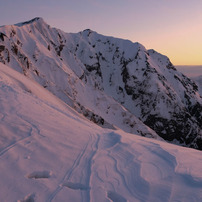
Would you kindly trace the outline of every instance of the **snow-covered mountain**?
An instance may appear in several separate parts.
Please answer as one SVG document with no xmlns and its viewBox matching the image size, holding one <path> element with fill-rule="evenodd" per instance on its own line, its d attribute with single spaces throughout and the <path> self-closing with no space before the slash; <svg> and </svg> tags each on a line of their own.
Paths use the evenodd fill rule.
<svg viewBox="0 0 202 202">
<path fill-rule="evenodd" d="M 105 129 L 98 126 L 85 118 L 60 99 L 59 99 L 41 86 L 27 77 L 0 63 L 0 171 L 0 202 L 59 202 L 64 201 L 71 202 L 73 201 L 78 202 L 82 201 L 87 202 L 102 202 L 106 201 L 117 202 L 151 201 L 162 202 L 172 201 L 197 202 L 202 200 L 202 180 L 201 176 L 202 164 L 201 152 L 194 149 L 182 147 L 164 142 L 126 133 L 121 130 Z"/>
<path fill-rule="evenodd" d="M 192 64 L 192 66 L 188 65 L 187 66 L 179 65 L 181 66 L 176 66 L 177 69 L 188 77 L 192 79 L 198 86 L 198 89 L 201 96 L 202 96 L 202 67 L 201 65 L 197 65 L 193 66 Z"/>
<path fill-rule="evenodd" d="M 196 77 L 192 77 L 192 81 L 193 79 L 198 86 L 200 95 L 202 96 L 202 75 Z"/>
<path fill-rule="evenodd" d="M 0 27 L 0 61 L 34 80 L 89 119 L 98 124 L 108 128 L 119 128 L 127 132 L 160 139 L 160 138 L 198 149 L 202 149 L 202 99 L 199 94 L 197 85 L 191 80 L 176 70 L 167 57 L 160 54 L 153 50 L 146 50 L 140 43 L 133 43 L 130 41 L 101 35 L 89 29 L 76 34 L 67 33 L 49 26 L 40 18 L 36 18 L 30 21 L 9 26 L 4 26 Z"/>
</svg>

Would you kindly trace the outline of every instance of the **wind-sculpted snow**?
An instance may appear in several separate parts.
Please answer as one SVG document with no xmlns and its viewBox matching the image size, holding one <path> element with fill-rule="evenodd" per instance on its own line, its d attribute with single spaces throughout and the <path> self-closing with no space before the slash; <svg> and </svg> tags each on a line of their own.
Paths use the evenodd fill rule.
<svg viewBox="0 0 202 202">
<path fill-rule="evenodd" d="M 126 40 L 101 35 L 89 29 L 83 31 L 76 34 L 69 33 L 65 33 L 48 25 L 40 17 L 29 21 L 10 26 L 4 26 L 0 27 L 0 61 L 16 70 L 33 79 L 42 86 L 50 91 L 67 104 L 93 122 L 105 128 L 111 128 L 121 129 L 127 132 L 157 139 L 162 139 L 198 149 L 202 149 L 202 130 L 201 126 L 202 118 L 202 100 L 198 91 L 198 87 L 193 81 L 177 71 L 168 58 L 160 54 L 153 50 L 146 50 L 143 45 Z"/>
<path fill-rule="evenodd" d="M 26 77 L 7 67 L 0 63 L 0 169 L 0 195 L 1 201 L 40 201 L 77 201 L 96 202 L 111 201 L 115 202 L 152 201 L 162 202 L 169 201 L 201 201 L 202 197 L 202 180 L 201 175 L 202 163 L 201 152 L 190 148 L 185 148 L 160 141 L 146 138 L 134 135 L 118 130 L 104 129 L 90 122 L 48 91 Z"/>
</svg>

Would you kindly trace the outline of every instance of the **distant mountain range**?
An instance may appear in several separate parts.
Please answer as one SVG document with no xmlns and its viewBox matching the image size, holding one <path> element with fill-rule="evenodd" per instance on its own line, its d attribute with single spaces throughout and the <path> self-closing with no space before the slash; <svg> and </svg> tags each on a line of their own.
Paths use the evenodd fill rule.
<svg viewBox="0 0 202 202">
<path fill-rule="evenodd" d="M 181 72 L 187 76 L 192 78 L 202 75 L 202 65 L 177 65 L 176 68 Z"/>
<path fill-rule="evenodd" d="M 146 50 L 143 45 L 126 40 L 101 35 L 89 29 L 83 31 L 75 34 L 71 33 L 66 33 L 56 28 L 52 28 L 41 18 L 36 18 L 29 21 L 9 26 L 4 26 L 0 27 L 0 61 L 35 81 L 58 97 L 60 99 L 87 118 L 102 127 L 114 129 L 121 129 L 127 132 L 143 136 L 159 139 L 163 139 L 170 142 L 202 150 L 202 98 L 198 91 L 198 87 L 194 81 L 184 75 L 175 68 L 167 57 L 153 50 Z"/>
</svg>

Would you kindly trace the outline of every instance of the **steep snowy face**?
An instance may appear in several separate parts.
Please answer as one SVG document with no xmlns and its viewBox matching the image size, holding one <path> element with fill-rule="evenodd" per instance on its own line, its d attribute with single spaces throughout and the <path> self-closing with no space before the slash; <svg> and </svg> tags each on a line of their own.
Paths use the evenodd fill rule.
<svg viewBox="0 0 202 202">
<path fill-rule="evenodd" d="M 90 85 L 88 85 L 80 78 L 86 70 L 84 64 L 81 63 L 74 53 L 78 43 L 82 43 L 79 38 L 80 34 L 67 34 L 48 25 L 40 18 L 36 18 L 27 22 L 17 24 L 13 26 L 5 26 L 0 29 L 0 33 L 2 37 L 0 41 L 0 61 L 38 82 L 42 86 L 50 91 L 69 105 L 81 113 L 90 120 L 103 127 L 112 128 L 119 128 L 131 133 L 154 138 L 161 139 L 156 133 L 142 122 L 138 118 L 110 96 Z"/>
<path fill-rule="evenodd" d="M 176 141 L 182 144 L 202 150 L 202 128 L 201 124 L 202 120 L 202 100 L 199 94 L 197 85 L 192 81 L 176 70 L 167 57 L 160 54 L 152 50 L 146 50 L 140 43 L 133 43 L 129 41 L 101 35 L 88 29 L 76 34 L 68 34 L 49 26 L 40 17 L 33 20 L 13 26 L 5 26 L 0 28 L 0 61 L 32 78 L 70 105 L 82 113 L 90 119 L 100 123 L 101 125 L 105 122 L 112 127 L 118 127 L 128 132 L 141 134 L 145 136 L 157 137 L 153 130 L 164 139 L 171 141 Z M 148 127 L 144 126 L 143 121 Z"/>
<path fill-rule="evenodd" d="M 198 88 L 195 83 L 176 70 L 167 57 L 160 54 L 152 50 L 146 50 L 140 43 L 133 43 L 129 41 L 102 36 L 90 30 L 84 30 L 78 37 L 81 42 L 76 45 L 75 53 L 77 60 L 85 66 L 83 75 L 80 78 L 87 84 L 91 85 L 111 96 L 134 114 L 148 126 L 156 131 L 160 136 L 169 141 L 176 140 L 187 145 L 195 147 L 201 147 L 200 138 L 201 131 L 202 113 L 201 97 L 198 93 Z"/>
</svg>

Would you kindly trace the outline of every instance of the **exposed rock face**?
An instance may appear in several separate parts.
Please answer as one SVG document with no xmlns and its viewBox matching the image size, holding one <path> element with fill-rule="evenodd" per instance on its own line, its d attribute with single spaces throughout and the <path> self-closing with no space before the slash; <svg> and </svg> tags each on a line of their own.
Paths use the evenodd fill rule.
<svg viewBox="0 0 202 202">
<path fill-rule="evenodd" d="M 36 18 L 30 21 L 11 26 L 0 27 L 0 61 L 30 77 L 42 85 L 78 111 L 84 114 L 88 113 L 89 118 L 102 125 L 106 122 L 108 126 L 122 129 L 128 132 L 156 138 L 159 136 L 166 140 L 177 142 L 184 145 L 198 149 L 202 149 L 202 99 L 198 92 L 198 86 L 191 80 L 176 70 L 167 57 L 160 54 L 153 50 L 146 50 L 140 43 L 133 43 L 129 41 L 101 35 L 88 29 L 76 34 L 68 34 L 49 26 L 40 18 Z"/>
</svg>

